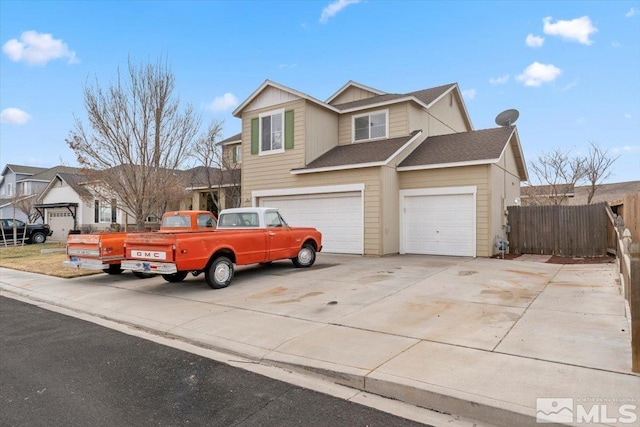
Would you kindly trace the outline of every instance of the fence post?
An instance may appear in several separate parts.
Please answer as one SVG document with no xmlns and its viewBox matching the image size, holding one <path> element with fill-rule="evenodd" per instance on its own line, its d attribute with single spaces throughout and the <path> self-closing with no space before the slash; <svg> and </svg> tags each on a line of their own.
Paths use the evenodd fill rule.
<svg viewBox="0 0 640 427">
<path fill-rule="evenodd" d="M 633 243 L 629 245 L 629 252 L 631 264 L 630 267 L 629 302 L 631 321 L 631 339 L 632 361 L 632 371 L 640 374 L 640 243 Z"/>
</svg>

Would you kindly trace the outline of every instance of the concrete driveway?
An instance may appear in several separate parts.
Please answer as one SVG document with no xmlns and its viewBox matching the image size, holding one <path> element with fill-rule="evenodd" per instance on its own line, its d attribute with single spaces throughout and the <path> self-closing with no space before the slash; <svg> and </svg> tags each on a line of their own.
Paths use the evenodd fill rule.
<svg viewBox="0 0 640 427">
<path fill-rule="evenodd" d="M 640 377 L 631 373 L 630 333 L 613 264 L 565 265 L 486 259 L 402 255 L 376 258 L 321 254 L 311 269 L 294 269 L 288 260 L 265 266 L 238 267 L 234 281 L 227 289 L 211 290 L 201 277 L 188 277 L 184 283 L 168 283 L 159 277 L 140 281 L 127 272 L 121 276 L 100 275 L 67 280 L 1 269 L 1 290 L 145 329 L 268 364 L 322 376 L 340 384 L 414 404 L 499 425 L 535 424 L 537 412 L 536 399 L 553 397 L 634 399 L 640 405 Z"/>
</svg>

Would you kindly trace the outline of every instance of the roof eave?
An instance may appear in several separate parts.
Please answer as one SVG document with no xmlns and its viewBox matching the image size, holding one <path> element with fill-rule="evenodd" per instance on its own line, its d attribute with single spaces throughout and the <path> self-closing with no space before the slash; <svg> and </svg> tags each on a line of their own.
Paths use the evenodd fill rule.
<svg viewBox="0 0 640 427">
<path fill-rule="evenodd" d="M 384 166 L 388 163 L 385 161 L 381 161 L 379 162 L 375 162 L 345 165 L 325 167 L 320 168 L 306 169 L 291 169 L 290 174 L 294 175 L 314 173 L 327 172 L 354 169 L 358 169 L 372 167 Z"/>
<path fill-rule="evenodd" d="M 497 159 L 485 159 L 469 161 L 444 163 L 423 165 L 419 165 L 399 167 L 396 169 L 401 172 L 405 171 L 424 170 L 433 169 L 470 166 L 481 165 L 494 164 L 498 162 L 499 158 Z"/>
</svg>

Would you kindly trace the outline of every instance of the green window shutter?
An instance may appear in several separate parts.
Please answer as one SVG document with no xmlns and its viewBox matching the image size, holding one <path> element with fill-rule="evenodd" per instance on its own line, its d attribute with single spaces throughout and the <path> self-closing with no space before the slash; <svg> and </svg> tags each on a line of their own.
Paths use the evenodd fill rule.
<svg viewBox="0 0 640 427">
<path fill-rule="evenodd" d="M 294 110 L 290 110 L 285 112 L 285 149 L 294 149 Z"/>
<path fill-rule="evenodd" d="M 259 152 L 259 119 L 254 117 L 251 121 L 251 154 L 258 154 Z"/>
<path fill-rule="evenodd" d="M 231 148 L 232 152 L 232 159 L 233 163 L 237 163 L 237 154 L 235 146 Z"/>
</svg>

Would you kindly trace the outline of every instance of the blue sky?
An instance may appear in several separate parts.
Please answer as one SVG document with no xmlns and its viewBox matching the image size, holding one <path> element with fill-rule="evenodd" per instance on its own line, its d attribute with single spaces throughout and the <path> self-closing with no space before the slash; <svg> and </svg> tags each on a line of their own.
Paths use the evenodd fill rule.
<svg viewBox="0 0 640 427">
<path fill-rule="evenodd" d="M 47 167 L 59 164 L 76 165 L 74 155 L 65 142 L 76 116 L 86 121 L 82 92 L 85 84 L 97 81 L 104 87 L 115 78 L 118 68 L 125 68 L 129 57 L 138 62 L 156 61 L 161 56 L 167 57 L 177 81 L 176 93 L 182 102 L 193 104 L 203 117 L 203 130 L 211 119 L 224 120 L 224 137 L 240 132 L 240 121 L 230 113 L 267 78 L 324 101 L 350 79 L 389 93 L 401 93 L 458 82 L 475 129 L 493 128 L 496 114 L 511 107 L 519 110 L 518 130 L 527 162 L 556 148 L 583 156 L 592 140 L 618 158 L 608 182 L 640 180 L 640 1 L 494 1 L 332 1 L 109 1 L 0 1 L 0 162 Z"/>
</svg>

